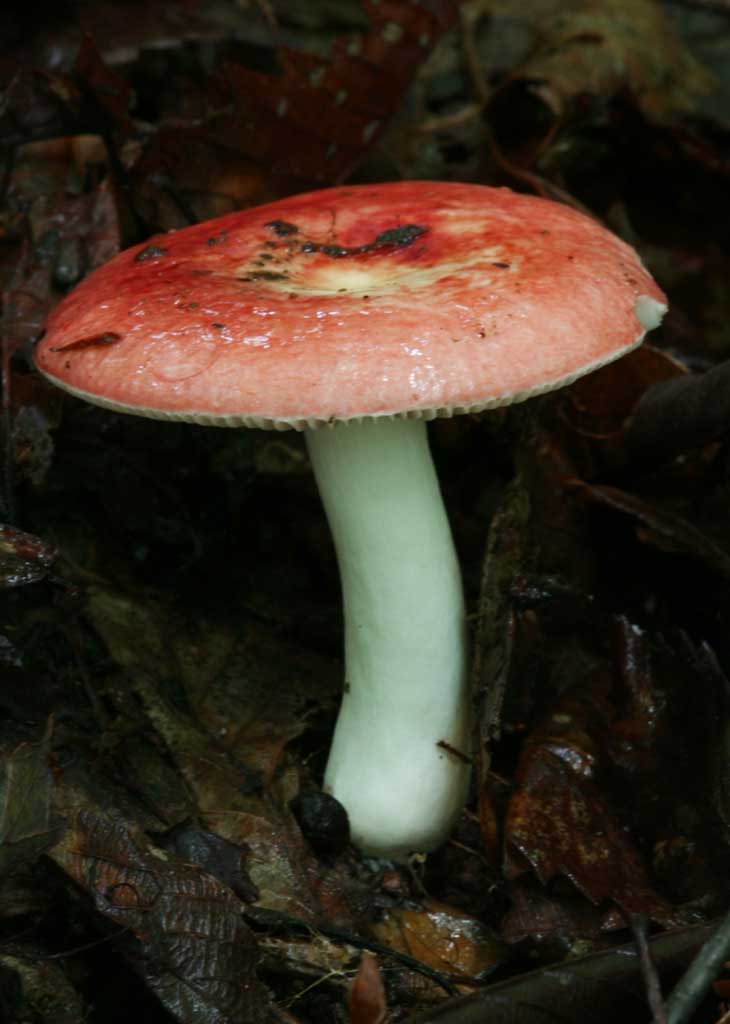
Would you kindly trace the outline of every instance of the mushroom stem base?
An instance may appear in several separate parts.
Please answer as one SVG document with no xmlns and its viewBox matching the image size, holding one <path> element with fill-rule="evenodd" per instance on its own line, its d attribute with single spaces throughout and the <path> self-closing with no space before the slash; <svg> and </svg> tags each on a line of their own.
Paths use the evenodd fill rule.
<svg viewBox="0 0 730 1024">
<path fill-rule="evenodd" d="M 459 567 L 429 448 L 423 420 L 380 420 L 344 424 L 307 433 L 307 444 L 336 547 L 342 583 L 345 623 L 345 689 L 325 776 L 325 787 L 347 808 L 353 841 L 366 853 L 396 858 L 433 848 L 446 838 L 463 806 L 469 773 L 468 758 L 470 737 L 464 611 Z"/>
</svg>

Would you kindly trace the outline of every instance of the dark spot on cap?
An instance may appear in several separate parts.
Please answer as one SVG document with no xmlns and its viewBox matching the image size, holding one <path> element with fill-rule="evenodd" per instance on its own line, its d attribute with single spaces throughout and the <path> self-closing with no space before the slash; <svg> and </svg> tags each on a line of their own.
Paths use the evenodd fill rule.
<svg viewBox="0 0 730 1024">
<path fill-rule="evenodd" d="M 134 262 L 137 263 L 144 262 L 149 260 L 163 257 L 169 254 L 169 250 L 155 244 L 151 244 L 138 252 L 134 258 Z"/>
<path fill-rule="evenodd" d="M 410 224 L 387 230 L 377 235 L 374 244 L 378 248 L 394 246 L 400 247 L 409 245 L 428 231 L 428 227 L 412 224 Z"/>
<path fill-rule="evenodd" d="M 353 254 L 360 249 L 351 249 L 333 244 L 327 244 L 310 241 L 306 241 L 301 246 L 301 251 L 307 253 L 319 252 L 324 254 L 333 258 L 337 258 Z"/>
<path fill-rule="evenodd" d="M 208 238 L 206 244 L 209 246 L 214 246 L 221 243 L 226 241 L 227 237 L 227 231 L 223 230 L 216 235 Z"/>
<path fill-rule="evenodd" d="M 493 261 L 492 266 L 503 269 L 507 269 L 510 267 L 510 263 L 501 261 Z"/>
<path fill-rule="evenodd" d="M 299 228 L 292 223 L 281 220 L 273 220 L 264 225 L 280 237 L 284 237 L 294 235 L 299 233 Z"/>
<path fill-rule="evenodd" d="M 271 271 L 263 271 L 254 271 L 242 279 L 246 281 L 253 281 L 264 280 L 268 281 L 287 280 L 288 274 Z"/>
<path fill-rule="evenodd" d="M 360 255 L 364 255 L 389 249 L 402 248 L 411 244 L 418 238 L 425 234 L 429 229 L 419 225 L 409 224 L 386 230 L 378 234 L 373 241 L 359 246 L 348 247 L 330 243 L 326 244 L 308 240 L 301 244 L 300 251 L 307 253 L 317 252 L 333 258 L 339 258 Z"/>
<path fill-rule="evenodd" d="M 199 308 L 199 302 L 191 301 L 186 303 L 181 303 L 177 305 L 177 308 L 183 311 L 193 311 Z"/>
<path fill-rule="evenodd" d="M 108 346 L 117 343 L 122 340 L 122 335 L 115 332 L 105 332 L 75 340 L 67 344 L 50 348 L 54 352 L 69 351 L 73 350 L 75 351 L 93 347 Z"/>
<path fill-rule="evenodd" d="M 220 330 L 225 329 L 225 324 L 217 322 L 215 322 L 210 325 L 215 329 L 219 329 Z"/>
</svg>

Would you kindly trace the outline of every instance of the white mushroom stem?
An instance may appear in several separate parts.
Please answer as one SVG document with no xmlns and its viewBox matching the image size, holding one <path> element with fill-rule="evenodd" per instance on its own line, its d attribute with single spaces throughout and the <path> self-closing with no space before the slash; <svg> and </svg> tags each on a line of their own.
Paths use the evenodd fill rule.
<svg viewBox="0 0 730 1024">
<path fill-rule="evenodd" d="M 431 849 L 446 838 L 463 805 L 469 774 L 470 717 L 467 684 L 464 608 L 459 567 L 429 448 L 423 420 L 379 420 L 343 424 L 308 432 L 307 444 L 339 558 L 345 621 L 345 677 L 343 698 L 325 776 L 325 787 L 347 808 L 353 842 L 366 853 L 395 858 Z"/>
</svg>

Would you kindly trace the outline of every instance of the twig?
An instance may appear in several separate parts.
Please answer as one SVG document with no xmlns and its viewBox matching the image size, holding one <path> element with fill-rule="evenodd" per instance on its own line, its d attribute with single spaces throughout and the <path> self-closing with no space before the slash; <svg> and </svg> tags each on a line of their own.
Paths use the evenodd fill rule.
<svg viewBox="0 0 730 1024">
<path fill-rule="evenodd" d="M 666 1002 L 666 1024 L 686 1024 L 718 975 L 724 963 L 730 955 L 730 913 L 728 913 L 715 932 L 703 945 L 674 989 Z"/>
<path fill-rule="evenodd" d="M 652 1024 L 667 1024 L 666 1012 L 657 971 L 650 952 L 648 940 L 648 920 L 644 914 L 632 914 L 630 918 L 631 926 L 639 953 L 642 974 L 646 988 L 648 1001 L 652 1014 Z"/>
</svg>

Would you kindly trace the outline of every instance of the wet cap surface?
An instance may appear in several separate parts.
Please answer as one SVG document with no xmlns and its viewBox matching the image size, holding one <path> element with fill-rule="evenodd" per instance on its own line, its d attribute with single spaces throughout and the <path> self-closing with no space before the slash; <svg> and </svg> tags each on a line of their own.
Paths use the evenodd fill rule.
<svg viewBox="0 0 730 1024">
<path fill-rule="evenodd" d="M 304 427 L 339 420 L 388 415 L 436 416 L 506 404 L 559 386 L 631 349 L 661 318 L 667 301 L 631 248 L 588 217 L 556 203 L 502 189 L 454 183 L 401 182 L 383 185 L 345 186 L 288 198 L 154 238 L 122 253 L 92 274 L 56 307 L 36 351 L 37 366 L 56 383 L 92 402 L 143 415 L 233 425 Z"/>
</svg>

